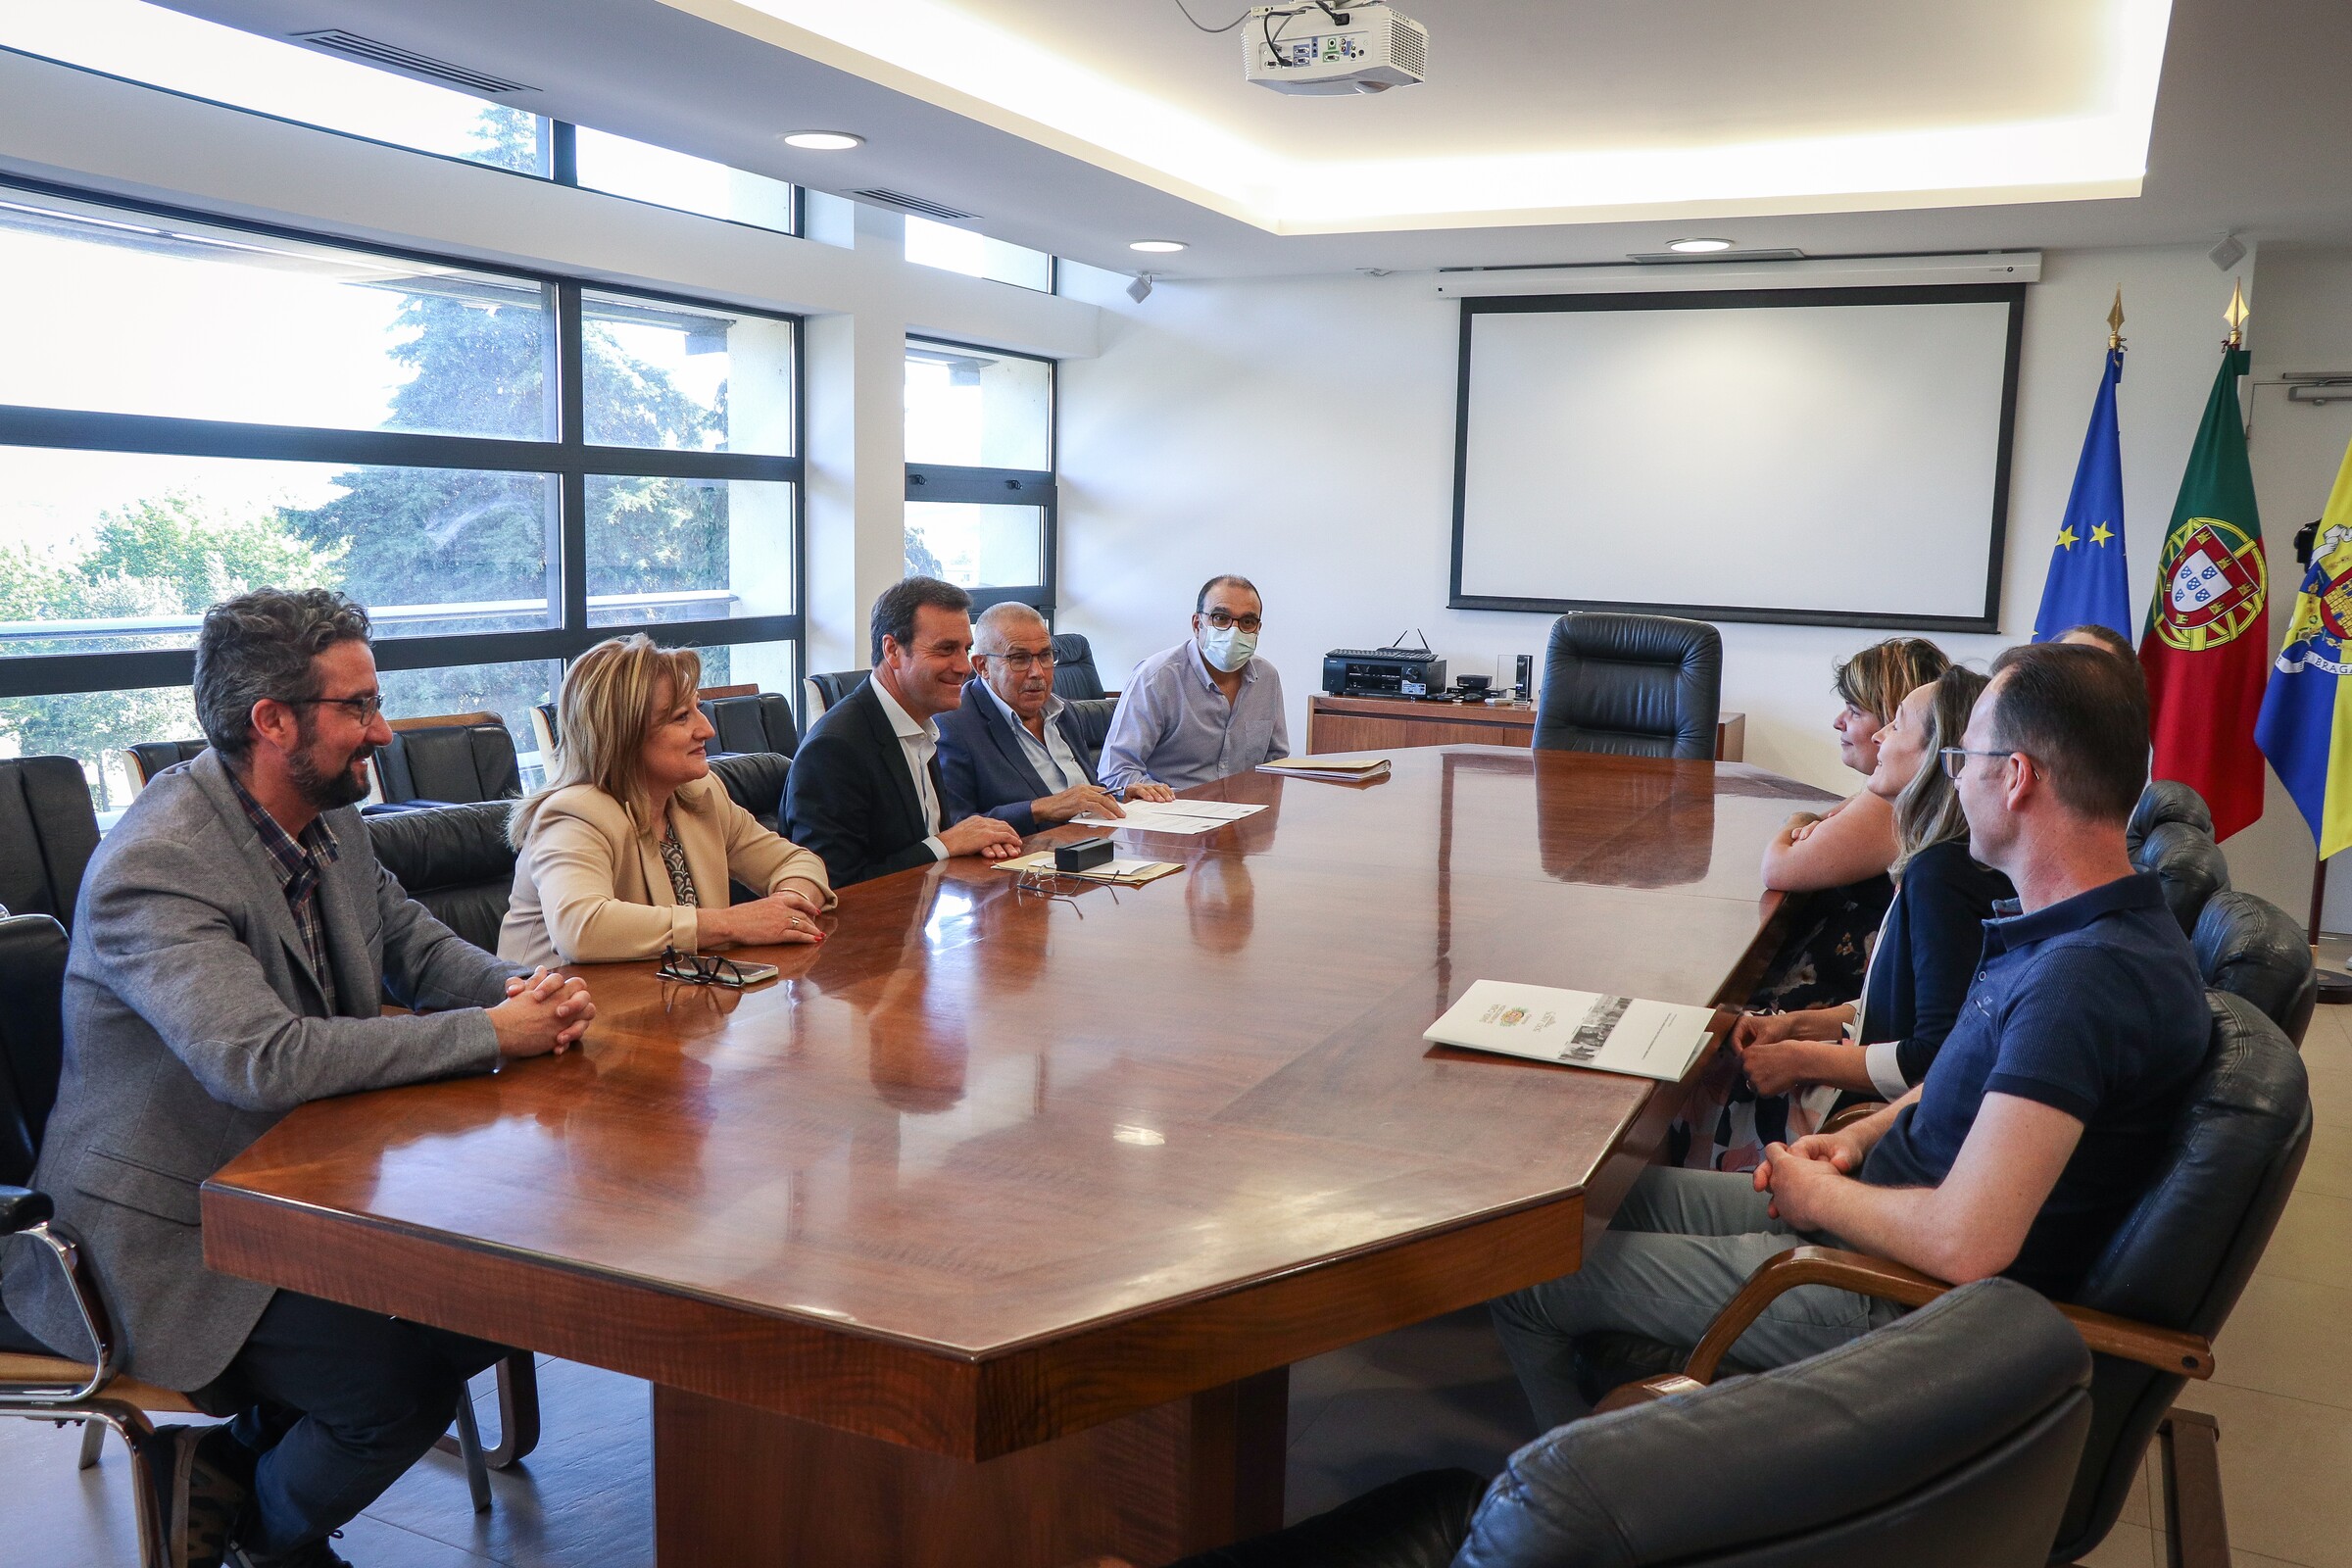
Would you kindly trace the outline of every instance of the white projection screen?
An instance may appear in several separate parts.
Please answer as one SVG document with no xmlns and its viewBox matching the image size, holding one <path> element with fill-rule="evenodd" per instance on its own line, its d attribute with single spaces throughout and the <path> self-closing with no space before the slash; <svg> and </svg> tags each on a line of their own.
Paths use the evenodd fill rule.
<svg viewBox="0 0 2352 1568">
<path fill-rule="evenodd" d="M 1451 606 L 1539 612 L 1617 608 L 1723 620 L 1996 630 L 2024 284 L 1478 298 L 1463 301 Z"/>
</svg>

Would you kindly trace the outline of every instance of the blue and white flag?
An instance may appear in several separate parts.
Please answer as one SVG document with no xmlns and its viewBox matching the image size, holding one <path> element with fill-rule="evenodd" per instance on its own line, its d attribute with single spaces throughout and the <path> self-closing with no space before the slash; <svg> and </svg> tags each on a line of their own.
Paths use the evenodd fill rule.
<svg viewBox="0 0 2352 1568">
<path fill-rule="evenodd" d="M 2117 396 L 2124 356 L 2121 348 L 2110 348 L 2070 497 L 2055 543 L 2034 634 L 2035 642 L 2050 640 L 2079 624 L 2095 623 L 2110 627 L 2129 642 L 2135 643 L 2127 571 Z"/>
</svg>

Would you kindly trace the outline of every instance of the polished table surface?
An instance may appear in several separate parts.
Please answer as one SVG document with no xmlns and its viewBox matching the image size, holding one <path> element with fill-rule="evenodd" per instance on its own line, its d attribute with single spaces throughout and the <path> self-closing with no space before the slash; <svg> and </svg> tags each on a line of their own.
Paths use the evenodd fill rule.
<svg viewBox="0 0 2352 1568">
<path fill-rule="evenodd" d="M 1776 940 L 1757 863 L 1772 829 L 1820 793 L 1745 766 L 1463 747 L 1397 752 L 1390 778 L 1363 786 L 1250 774 L 1188 793 L 1269 808 L 1204 838 L 1123 835 L 1122 852 L 1187 861 L 1187 871 L 1144 887 L 1047 897 L 969 859 L 845 889 L 822 947 L 759 951 L 784 977 L 743 994 L 662 983 L 647 963 L 587 969 L 601 1016 L 581 1050 L 483 1076 L 324 1102 L 299 1108 L 206 1185 L 207 1257 L 239 1274 L 636 1374 L 662 1385 L 971 1462 L 1278 1367 L 1574 1267 L 1585 1234 L 1647 1152 L 1629 1145 L 1658 1098 L 1649 1082 L 1427 1047 L 1421 1032 L 1474 979 L 1492 977 L 1696 1003 L 1738 1000 Z"/>
</svg>

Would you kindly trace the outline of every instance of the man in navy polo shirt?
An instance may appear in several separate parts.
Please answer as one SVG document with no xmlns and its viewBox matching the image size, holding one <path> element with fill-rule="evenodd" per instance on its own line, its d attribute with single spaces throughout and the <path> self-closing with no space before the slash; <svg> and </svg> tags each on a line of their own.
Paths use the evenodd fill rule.
<svg viewBox="0 0 2352 1568">
<path fill-rule="evenodd" d="M 1833 1241 L 1957 1283 L 2003 1273 L 2063 1298 L 2146 1183 L 2207 1047 L 2209 1023 L 2196 962 L 2153 877 L 2133 871 L 2123 831 L 2143 785 L 2148 752 L 2145 690 L 2105 651 L 2046 643 L 2004 652 L 1959 747 L 1947 750 L 1978 860 L 2006 873 L 2020 894 L 2018 912 L 1986 922 L 1984 955 L 1961 1015 L 1925 1080 L 1895 1104 L 1850 1129 L 1771 1147 L 1754 1176 L 1661 1168 L 1645 1171 L 1578 1273 L 1494 1302 L 1495 1324 L 1539 1416 L 1548 1427 L 1582 1412 L 1573 1373 L 1576 1339 L 1610 1332 L 1690 1347 L 1759 1263 L 1802 1240 Z M 1782 1295 L 1740 1341 L 1734 1355 L 1749 1365 L 1780 1365 L 1832 1348 L 1898 1315 L 1896 1307 L 1823 1286 Z"/>
</svg>

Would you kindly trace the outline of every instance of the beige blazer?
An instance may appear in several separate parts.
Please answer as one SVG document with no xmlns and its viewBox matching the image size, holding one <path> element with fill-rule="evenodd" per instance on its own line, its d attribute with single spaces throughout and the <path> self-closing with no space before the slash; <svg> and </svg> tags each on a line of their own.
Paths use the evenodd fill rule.
<svg viewBox="0 0 2352 1568">
<path fill-rule="evenodd" d="M 540 803 L 519 851 L 511 900 L 498 944 L 501 956 L 519 964 L 596 963 L 659 957 L 665 947 L 696 952 L 696 910 L 678 906 L 656 839 L 637 830 L 619 801 L 590 784 L 559 789 Z M 729 797 L 717 779 L 706 777 L 681 786 L 673 795 L 670 820 L 704 907 L 727 906 L 730 877 L 766 893 L 788 879 L 804 879 L 824 892 L 827 908 L 835 903 L 822 859 L 766 828 Z"/>
</svg>

